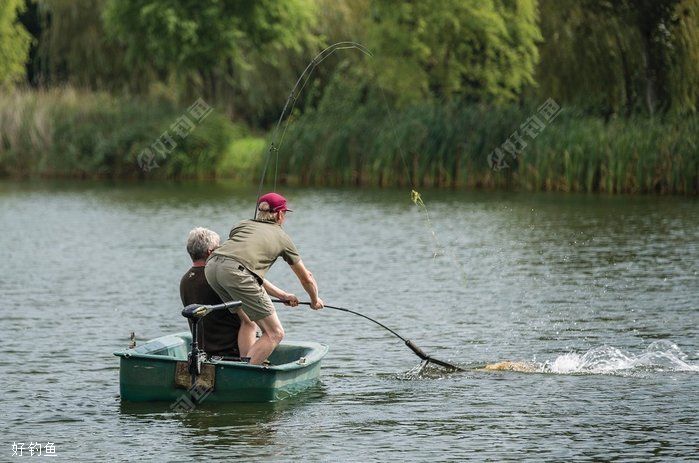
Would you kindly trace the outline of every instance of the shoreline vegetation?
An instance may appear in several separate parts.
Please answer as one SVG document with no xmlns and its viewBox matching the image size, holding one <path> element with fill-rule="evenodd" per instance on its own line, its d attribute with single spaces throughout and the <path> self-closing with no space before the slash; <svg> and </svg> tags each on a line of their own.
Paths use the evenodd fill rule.
<svg viewBox="0 0 699 463">
<path fill-rule="evenodd" d="M 699 195 L 699 0 L 517 0 L 397 2 L 393 0 L 262 0 L 243 2 L 162 0 L 3 0 L 0 4 L 0 178 L 231 179 L 242 185 L 258 183 L 274 128 L 285 102 L 291 103 L 282 143 L 271 159 L 266 180 L 294 186 L 363 186 L 648 194 Z M 208 116 L 181 122 L 198 101 L 204 104 Z M 359 42 L 372 56 L 348 45 L 347 41 Z M 300 93 L 288 95 L 300 75 Z M 316 62 L 310 58 L 332 49 Z"/>
<path fill-rule="evenodd" d="M 533 139 L 529 138 L 516 159 L 506 157 L 508 168 L 492 170 L 488 157 L 536 111 L 536 105 L 464 105 L 424 102 L 389 111 L 385 105 L 355 100 L 352 91 L 333 96 L 332 104 L 321 104 L 292 121 L 280 150 L 278 171 L 280 183 L 295 186 L 407 186 L 468 189 L 507 189 L 529 191 L 684 194 L 699 194 L 699 117 L 665 115 L 606 119 L 563 106 L 560 114 Z M 151 179 L 232 179 L 249 185 L 258 182 L 268 145 L 265 133 L 254 132 L 241 123 L 234 123 L 216 108 L 166 155 L 156 159 L 158 167 L 145 172 L 138 164 L 138 154 L 151 145 L 187 108 L 165 98 L 125 97 L 67 87 L 43 91 L 29 90 L 0 93 L 0 178 Z"/>
</svg>

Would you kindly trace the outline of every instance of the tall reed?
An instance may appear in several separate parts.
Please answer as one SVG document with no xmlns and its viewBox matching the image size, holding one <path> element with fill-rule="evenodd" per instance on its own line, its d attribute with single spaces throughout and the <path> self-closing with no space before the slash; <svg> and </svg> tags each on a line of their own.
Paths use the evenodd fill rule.
<svg viewBox="0 0 699 463">
<path fill-rule="evenodd" d="M 398 110 L 388 110 L 381 99 L 358 90 L 333 94 L 332 87 L 316 108 L 307 111 L 291 123 L 280 150 L 278 170 L 281 182 L 299 185 L 361 185 L 471 188 L 633 193 L 699 194 L 699 117 L 618 118 L 607 121 L 566 108 L 533 139 L 523 136 L 527 144 L 516 158 L 506 158 L 509 168 L 493 171 L 488 162 L 488 155 L 503 144 L 537 108 L 533 107 L 420 103 Z M 136 161 L 140 152 L 151 145 L 186 109 L 166 100 L 126 98 L 66 89 L 56 89 L 42 92 L 26 91 L 0 95 L 0 175 L 18 177 L 37 176 L 137 178 L 206 178 L 220 175 L 251 183 L 257 180 L 264 158 L 265 141 L 252 135 L 243 127 L 232 124 L 215 110 L 163 159 L 158 159 L 159 168 L 144 173 Z"/>
<path fill-rule="evenodd" d="M 285 172 L 289 183 L 308 185 L 402 185 L 481 188 L 510 188 L 534 191 L 547 190 L 622 193 L 643 193 L 647 192 L 699 194 L 699 117 L 618 118 L 607 121 L 566 108 L 534 138 L 522 136 L 527 144 L 517 156 L 505 158 L 510 168 L 494 171 L 489 166 L 488 155 L 503 144 L 538 108 L 513 106 L 497 107 L 470 105 L 423 103 L 390 113 L 380 101 L 359 102 L 350 95 L 308 112 L 289 128 L 282 149 L 280 171 Z"/>
</svg>

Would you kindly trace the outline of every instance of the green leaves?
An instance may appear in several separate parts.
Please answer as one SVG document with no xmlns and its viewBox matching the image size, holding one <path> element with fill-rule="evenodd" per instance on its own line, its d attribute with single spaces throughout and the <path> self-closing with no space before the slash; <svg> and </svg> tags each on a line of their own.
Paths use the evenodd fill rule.
<svg viewBox="0 0 699 463">
<path fill-rule="evenodd" d="M 526 85 L 533 83 L 534 68 L 538 59 L 536 43 L 541 37 L 537 26 L 536 0 L 490 1 L 431 0 L 416 2 L 398 2 L 391 0 L 377 0 L 372 7 L 370 43 L 374 46 L 377 58 L 376 69 L 379 85 L 405 102 L 433 97 L 448 100 L 456 98 L 461 100 L 503 102 L 515 99 Z"/>
<path fill-rule="evenodd" d="M 18 22 L 17 17 L 25 9 L 24 0 L 3 0 L 0 4 L 0 87 L 9 86 L 22 79 L 25 73 L 25 65 L 28 60 L 29 51 L 29 47 L 31 43 L 31 37 L 24 27 Z"/>
<path fill-rule="evenodd" d="M 590 112 L 607 116 L 665 112 L 688 113 L 696 111 L 699 93 L 699 0 L 560 0 L 541 0 L 541 28 L 545 39 L 540 48 L 542 59 L 537 74 L 541 94 L 552 97 L 564 104 L 581 106 Z"/>
<path fill-rule="evenodd" d="M 263 104 L 253 103 L 248 108 L 250 92 L 265 90 L 254 96 L 265 102 L 269 72 L 280 72 L 280 67 L 288 66 L 288 58 L 301 53 L 312 40 L 310 30 L 314 22 L 314 11 L 309 0 L 291 0 L 280 2 L 274 0 L 238 1 L 206 0 L 109 0 L 104 15 L 107 30 L 125 47 L 128 61 L 134 65 L 153 65 L 160 77 L 177 82 L 183 94 L 201 96 L 220 103 L 231 116 L 242 113 L 253 117 Z M 274 83 L 287 87 L 288 81 Z"/>
</svg>

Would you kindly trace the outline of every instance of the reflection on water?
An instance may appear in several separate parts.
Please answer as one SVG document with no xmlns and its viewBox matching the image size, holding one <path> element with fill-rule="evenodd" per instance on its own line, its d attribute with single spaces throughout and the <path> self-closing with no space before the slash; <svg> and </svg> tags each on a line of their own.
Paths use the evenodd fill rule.
<svg viewBox="0 0 699 463">
<path fill-rule="evenodd" d="M 323 399 L 325 394 L 322 386 L 316 386 L 302 392 L 295 396 L 276 402 L 253 404 L 246 403 L 214 404 L 204 402 L 189 412 L 173 412 L 170 408 L 171 404 L 166 402 L 157 403 L 138 403 L 120 402 L 119 409 L 121 419 L 131 425 L 148 426 L 158 422 L 163 423 L 178 422 L 190 431 L 189 436 L 205 447 L 250 445 L 263 446 L 274 444 L 277 438 L 275 430 L 300 406 L 308 407 Z"/>
<path fill-rule="evenodd" d="M 313 340 L 331 346 L 322 370 L 320 388 L 275 404 L 202 405 L 189 414 L 177 415 L 165 404 L 129 405 L 118 401 L 118 360 L 110 353 L 127 345 L 129 332 L 136 331 L 138 342 L 187 329 L 181 311 L 177 283 L 190 264 L 183 244 L 190 228 L 206 225 L 225 237 L 233 223 L 252 215 L 254 192 L 219 184 L 0 184 L 0 247 L 7 268 L 0 279 L 3 343 L 0 372 L 4 382 L 1 431 L 7 441 L 56 441 L 59 459 L 129 461 L 137 456 L 146 461 L 223 460 L 417 460 L 549 460 L 676 459 L 694 454 L 697 412 L 691 405 L 699 393 L 699 203 L 696 199 L 530 194 L 422 192 L 444 253 L 434 257 L 434 239 L 406 190 L 286 190 L 295 211 L 285 225 L 320 284 L 322 298 L 329 304 L 352 308 L 386 324 L 437 358 L 468 367 L 470 371 L 450 374 L 429 367 L 410 377 L 419 360 L 405 345 L 365 320 L 342 312 L 278 308 L 289 340 Z M 533 364 L 544 375 L 481 370 L 486 364 L 506 361 Z M 279 286 L 304 294 L 290 271 L 280 261 L 267 276 Z"/>
</svg>

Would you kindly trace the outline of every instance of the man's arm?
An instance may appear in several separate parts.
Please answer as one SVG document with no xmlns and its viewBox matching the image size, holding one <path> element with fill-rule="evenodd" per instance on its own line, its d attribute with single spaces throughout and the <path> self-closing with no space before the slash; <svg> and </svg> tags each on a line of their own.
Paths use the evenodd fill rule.
<svg viewBox="0 0 699 463">
<path fill-rule="evenodd" d="M 286 302 L 284 303 L 293 307 L 298 306 L 299 300 L 294 294 L 288 293 L 281 289 L 277 287 L 266 279 L 263 279 L 263 287 L 269 296 L 275 297 Z"/>
<path fill-rule="evenodd" d="M 305 266 L 300 258 L 296 263 L 290 266 L 298 278 L 304 289 L 308 294 L 311 300 L 311 307 L 315 310 L 323 308 L 324 302 L 318 297 L 318 286 L 311 272 L 305 267 Z"/>
</svg>

